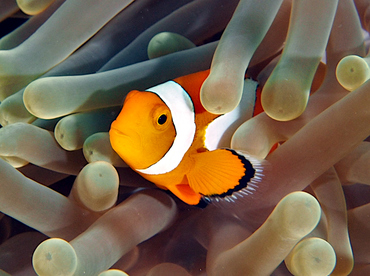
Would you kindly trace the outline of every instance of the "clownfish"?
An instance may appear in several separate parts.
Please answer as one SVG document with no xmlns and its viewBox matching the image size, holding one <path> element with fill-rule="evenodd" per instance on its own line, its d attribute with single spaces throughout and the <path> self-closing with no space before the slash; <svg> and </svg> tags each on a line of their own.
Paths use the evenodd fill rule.
<svg viewBox="0 0 370 276">
<path fill-rule="evenodd" d="M 245 109 L 244 95 L 237 109 L 223 115 L 213 114 L 205 110 L 200 101 L 200 88 L 210 72 L 207 70 L 177 78 L 158 85 L 143 91 L 132 90 L 126 97 L 121 111 L 116 119 L 111 125 L 109 134 L 112 147 L 123 160 L 134 170 L 160 188 L 169 190 L 180 199 L 189 205 L 198 205 L 203 198 L 208 202 L 221 200 L 234 201 L 238 198 L 247 196 L 254 193 L 262 177 L 263 167 L 260 161 L 235 150 L 219 147 L 230 143 L 231 135 L 246 118 L 239 122 L 241 112 Z M 247 79 L 245 83 L 254 94 L 258 88 L 257 82 Z"/>
</svg>

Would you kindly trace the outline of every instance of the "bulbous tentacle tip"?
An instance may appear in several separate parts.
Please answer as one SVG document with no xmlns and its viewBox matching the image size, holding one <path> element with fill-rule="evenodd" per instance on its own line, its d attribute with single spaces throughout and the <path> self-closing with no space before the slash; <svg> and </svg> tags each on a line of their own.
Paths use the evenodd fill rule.
<svg viewBox="0 0 370 276">
<path fill-rule="evenodd" d="M 305 111 L 309 98 L 309 90 L 302 86 L 298 81 L 285 79 L 275 79 L 277 80 L 268 81 L 262 90 L 261 101 L 262 106 L 266 114 L 273 119 L 279 121 L 288 121 L 293 120 L 297 118 Z"/>
<path fill-rule="evenodd" d="M 161 32 L 154 36 L 150 41 L 148 45 L 147 51 L 149 59 L 151 59 L 169 54 L 179 51 L 185 50 L 196 47 L 194 43 L 185 37 L 176 33 L 170 32 Z"/>
<path fill-rule="evenodd" d="M 128 276 L 128 274 L 121 270 L 115 269 L 111 269 L 104 271 L 99 274 L 98 276 Z"/>
<path fill-rule="evenodd" d="M 54 276 L 58 275 L 71 276 L 75 273 L 77 266 L 77 256 L 75 251 L 73 247 L 66 241 L 62 239 L 56 238 L 52 238 L 43 242 L 38 246 L 34 252 L 32 260 L 33 265 L 34 269 L 39 276 Z"/>
<path fill-rule="evenodd" d="M 234 110 L 239 104 L 241 100 L 243 90 L 244 78 L 237 79 L 237 81 L 224 79 L 217 75 L 217 73 L 212 74 L 211 72 L 210 76 L 205 80 L 201 88 L 200 95 L 200 99 L 203 106 L 208 112 L 215 114 L 225 114 L 230 112 Z"/>
<path fill-rule="evenodd" d="M 294 275 L 312 275 L 321 276 L 330 275 L 334 268 L 336 264 L 336 254 L 332 246 L 326 241 L 320 238 L 313 237 L 311 238 L 304 239 L 297 244 L 290 253 L 285 260 L 285 263 L 289 271 Z"/>
<path fill-rule="evenodd" d="M 356 55 L 348 55 L 340 60 L 336 68 L 336 75 L 338 82 L 347 90 L 352 91 L 360 86 L 370 78 L 370 69 L 366 59 Z"/>
<path fill-rule="evenodd" d="M 315 228 L 319 221 L 321 216 L 321 209 L 319 204 L 317 200 L 311 195 L 305 192 L 297 191 L 299 192 L 293 192 L 284 197 L 277 205 L 274 211 L 274 216 L 278 218 L 279 224 L 289 226 L 285 229 L 283 226 L 281 230 L 285 232 L 284 235 L 288 238 L 301 238 L 307 235 Z"/>
</svg>

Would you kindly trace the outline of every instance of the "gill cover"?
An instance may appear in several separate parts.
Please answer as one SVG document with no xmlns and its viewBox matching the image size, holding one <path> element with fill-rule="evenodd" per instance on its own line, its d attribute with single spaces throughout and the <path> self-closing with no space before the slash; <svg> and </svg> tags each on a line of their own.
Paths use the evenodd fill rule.
<svg viewBox="0 0 370 276">
<path fill-rule="evenodd" d="M 172 116 L 170 110 L 162 100 L 156 95 L 150 92 L 131 91 L 126 97 L 123 108 L 117 118 L 112 124 L 109 134 L 112 147 L 125 162 L 134 169 L 145 169 L 157 162 L 163 157 L 170 148 L 176 136 L 176 132 L 172 122 Z"/>
</svg>

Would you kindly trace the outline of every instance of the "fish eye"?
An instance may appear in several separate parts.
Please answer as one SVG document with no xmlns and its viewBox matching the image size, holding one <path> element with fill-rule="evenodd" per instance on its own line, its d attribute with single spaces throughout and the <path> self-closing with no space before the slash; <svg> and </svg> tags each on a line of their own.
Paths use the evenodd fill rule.
<svg viewBox="0 0 370 276">
<path fill-rule="evenodd" d="M 158 118 L 157 123 L 160 125 L 164 125 L 162 124 L 166 123 L 167 119 L 167 115 L 165 114 L 161 114 Z"/>
<path fill-rule="evenodd" d="M 171 113 L 167 106 L 166 107 L 164 104 L 155 106 L 152 108 L 150 116 L 152 121 L 153 126 L 156 130 L 163 131 L 167 129 L 171 124 Z"/>
</svg>

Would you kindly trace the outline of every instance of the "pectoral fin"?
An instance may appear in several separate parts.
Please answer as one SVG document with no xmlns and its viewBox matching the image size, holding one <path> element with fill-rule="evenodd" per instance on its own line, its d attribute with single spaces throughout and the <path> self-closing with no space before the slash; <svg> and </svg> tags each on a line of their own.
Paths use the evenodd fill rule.
<svg viewBox="0 0 370 276">
<path fill-rule="evenodd" d="M 207 197 L 231 197 L 236 191 L 241 196 L 253 193 L 256 187 L 256 181 L 255 177 L 259 178 L 258 175 L 262 168 L 256 159 L 250 160 L 233 150 L 227 149 L 217 149 L 217 150 L 198 153 L 192 156 L 195 160 L 193 169 L 187 175 L 189 185 L 194 192 L 201 194 Z"/>
</svg>

